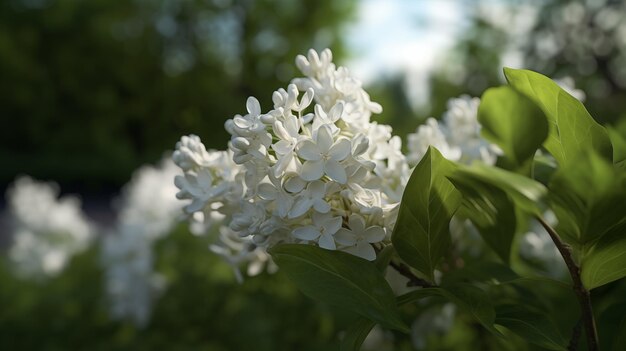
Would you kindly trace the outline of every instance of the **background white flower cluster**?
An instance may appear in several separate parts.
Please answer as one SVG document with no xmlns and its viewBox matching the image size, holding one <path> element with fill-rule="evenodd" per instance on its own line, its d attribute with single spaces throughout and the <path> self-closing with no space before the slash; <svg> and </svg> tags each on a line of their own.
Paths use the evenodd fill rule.
<svg viewBox="0 0 626 351">
<path fill-rule="evenodd" d="M 164 277 L 154 270 L 153 246 L 155 241 L 168 234 L 181 215 L 183 203 L 174 199 L 177 190 L 171 180 L 178 170 L 169 157 L 165 158 L 157 167 L 145 165 L 137 170 L 130 181 L 124 188 L 121 195 L 117 200 L 118 218 L 114 228 L 103 236 L 101 250 L 101 263 L 105 273 L 105 287 L 110 306 L 111 313 L 114 318 L 130 320 L 141 327 L 148 322 L 153 302 L 163 290 L 165 282 Z"/>
<path fill-rule="evenodd" d="M 105 291 L 112 318 L 129 320 L 140 327 L 148 322 L 153 302 L 162 291 L 166 282 L 160 274 L 154 271 L 153 245 L 156 241 L 169 233 L 182 216 L 183 203 L 175 198 L 177 190 L 171 179 L 179 172 L 169 156 L 156 166 L 146 165 L 135 172 L 131 181 L 124 187 L 121 195 L 115 202 L 118 212 L 117 220 L 110 229 L 99 227 L 89 221 L 81 209 L 81 201 L 76 197 L 67 195 L 60 198 L 58 184 L 39 182 L 25 176 L 17 179 L 7 192 L 8 214 L 13 234 L 8 257 L 16 273 L 25 279 L 40 280 L 53 277 L 61 273 L 73 256 L 87 249 L 93 243 L 99 244 L 101 266 L 104 271 Z"/>
<path fill-rule="evenodd" d="M 82 213 L 80 199 L 73 196 L 64 196 L 59 198 L 60 188 L 54 183 L 38 182 L 27 176 L 21 176 L 7 191 L 8 206 L 11 225 L 14 233 L 12 245 L 9 250 L 9 258 L 18 274 L 26 278 L 41 279 L 59 274 L 65 267 L 73 255 L 82 251 L 88 247 L 94 236 L 94 228 Z"/>
</svg>

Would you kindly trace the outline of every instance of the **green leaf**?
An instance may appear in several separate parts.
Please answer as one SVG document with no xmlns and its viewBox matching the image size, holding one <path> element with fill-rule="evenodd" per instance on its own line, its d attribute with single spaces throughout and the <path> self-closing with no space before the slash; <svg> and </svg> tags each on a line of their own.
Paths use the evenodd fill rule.
<svg viewBox="0 0 626 351">
<path fill-rule="evenodd" d="M 450 247 L 451 241 L 449 229 L 449 222 L 460 204 L 461 198 L 460 194 L 446 177 L 454 170 L 455 164 L 447 160 L 435 149 L 430 147 L 425 155 L 413 171 L 403 195 L 396 224 L 392 236 L 392 242 L 399 256 L 411 266 L 433 281 L 435 268 Z"/>
<path fill-rule="evenodd" d="M 341 341 L 340 348 L 341 351 L 359 351 L 364 341 L 367 337 L 376 324 L 376 323 L 368 319 L 364 318 L 359 318 L 347 329 L 344 337 Z"/>
<path fill-rule="evenodd" d="M 613 165 L 592 151 L 589 150 L 580 154 L 573 163 L 560 168 L 554 175 L 549 186 L 550 190 L 549 197 L 554 211 L 559 221 L 557 231 L 567 242 L 581 246 L 598 239 L 614 226 L 626 219 L 626 212 L 623 207 L 626 202 L 626 185 L 623 174 L 616 170 Z"/>
<path fill-rule="evenodd" d="M 395 252 L 393 245 L 388 245 L 383 248 L 377 255 L 375 262 L 376 267 L 384 274 Z"/>
<path fill-rule="evenodd" d="M 525 169 L 529 175 L 530 171 L 531 160 L 548 135 L 548 123 L 542 111 L 528 98 L 524 95 L 519 93 L 509 86 L 488 89 L 482 96 L 478 112 L 478 119 L 482 126 L 481 133 L 484 138 L 500 147 L 504 153 L 507 163 L 517 170 Z"/>
<path fill-rule="evenodd" d="M 589 149 L 593 149 L 606 159 L 612 160 L 612 147 L 606 130 L 592 118 L 582 103 L 562 89 L 554 82 L 541 74 L 527 70 L 520 70 L 505 68 L 504 73 L 509 83 L 514 89 L 530 98 L 544 113 L 549 123 L 549 136 L 543 145 L 555 158 L 560 165 L 565 165 L 573 162 L 577 155 Z"/>
<path fill-rule="evenodd" d="M 531 179 L 518 174 L 495 167 L 478 164 L 458 168 L 449 178 L 456 182 L 462 183 L 468 181 L 464 179 L 472 179 L 489 184 L 505 192 L 517 206 L 525 212 L 532 214 L 540 214 L 543 212 L 540 205 L 541 201 L 547 192 L 547 189 L 542 184 Z"/>
<path fill-rule="evenodd" d="M 505 262 L 509 262 L 512 242 L 516 232 L 517 222 L 514 204 L 510 197 L 502 190 L 479 179 L 468 177 L 456 177 L 452 176 L 450 179 L 455 186 L 463 195 L 463 205 L 459 211 L 462 216 L 469 219 L 475 225 L 483 239 L 498 255 Z"/>
<path fill-rule="evenodd" d="M 496 307 L 497 316 L 494 323 L 505 327 L 514 333 L 522 337 L 529 342 L 550 350 L 566 350 L 567 342 L 561 334 L 559 330 L 547 314 L 524 303 L 517 304 L 507 304 Z"/>
<path fill-rule="evenodd" d="M 626 276 L 626 222 L 624 222 L 613 228 L 603 237 L 592 248 L 582 260 L 581 275 L 583 283 L 589 290 L 606 284 Z"/>
<path fill-rule="evenodd" d="M 281 244 L 270 249 L 270 253 L 277 264 L 298 287 L 302 292 L 310 297 L 332 305 L 336 305 L 357 313 L 387 327 L 405 332 L 409 330 L 401 319 L 393 292 L 382 274 L 373 263 L 358 257 L 339 251 L 332 251 L 313 246 L 297 244 Z"/>
</svg>

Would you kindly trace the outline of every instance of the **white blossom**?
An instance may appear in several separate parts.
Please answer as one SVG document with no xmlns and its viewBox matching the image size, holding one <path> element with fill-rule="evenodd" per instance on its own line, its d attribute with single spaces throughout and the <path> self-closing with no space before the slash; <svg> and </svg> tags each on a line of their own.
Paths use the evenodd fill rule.
<svg viewBox="0 0 626 351">
<path fill-rule="evenodd" d="M 149 320 L 153 303 L 165 287 L 165 280 L 153 267 L 153 243 L 169 233 L 181 214 L 183 203 L 175 198 L 177 189 L 172 181 L 178 170 L 175 164 L 166 158 L 157 167 L 145 166 L 136 171 L 131 180 L 124 188 L 118 202 L 118 219 L 113 229 L 104 236 L 101 251 L 101 263 L 105 271 L 105 286 L 111 314 L 114 318 L 130 320 L 140 327 L 145 326 Z M 209 155 L 197 138 L 190 137 L 181 142 L 180 152 L 173 156 L 180 165 L 184 165 L 187 169 L 196 168 L 210 160 Z"/>
<path fill-rule="evenodd" d="M 373 245 L 386 245 L 397 213 L 397 207 L 409 175 L 409 168 L 401 149 L 400 139 L 392 137 L 391 128 L 370 121 L 371 114 L 383 111 L 380 105 L 372 102 L 358 80 L 346 69 L 333 65 L 331 51 L 325 50 L 320 54 L 311 50 L 306 57 L 299 55 L 295 62 L 305 76 L 294 79 L 291 84 L 274 92 L 272 96 L 273 108 L 265 113 L 256 98 L 250 97 L 246 104 L 247 114 L 235 116 L 224 124 L 231 137 L 226 154 L 231 157 L 230 164 L 222 163 L 221 167 L 211 163 L 211 151 L 206 156 L 204 147 L 188 146 L 193 137 L 181 140 L 175 159 L 184 173 L 176 178 L 180 198 L 190 199 L 192 204 L 185 209 L 190 213 L 207 213 L 226 207 L 223 224 L 236 234 L 243 247 L 251 243 L 256 247 L 267 248 L 280 242 L 312 244 L 331 250 L 340 249 L 371 260 L 375 258 Z M 356 215 L 368 224 L 365 237 L 360 228 L 349 226 L 349 217 Z M 231 250 L 234 245 L 226 245 L 227 249 L 213 251 L 228 252 L 237 257 L 243 251 Z M 348 231 L 342 235 L 343 244 L 334 236 L 342 228 Z M 220 169 L 229 167 L 234 173 L 228 176 L 220 174 Z M 234 238 L 234 234 L 220 229 L 223 237 Z M 228 199 L 222 194 L 232 194 Z"/>
<path fill-rule="evenodd" d="M 419 126 L 415 133 L 409 134 L 408 139 L 409 158 L 410 164 L 414 165 L 418 163 L 431 145 L 439 150 L 443 156 L 451 160 L 468 164 L 478 160 L 490 165 L 495 164 L 497 157 L 501 152 L 497 146 L 486 141 L 480 134 L 481 127 L 477 117 L 480 99 L 464 95 L 458 98 L 448 100 L 448 109 L 444 114 L 442 120 L 438 121 L 433 118 L 429 118 L 424 125 Z"/>
<path fill-rule="evenodd" d="M 14 229 L 12 238 L 13 242 L 9 249 L 9 258 L 17 274 L 25 278 L 38 279 L 55 276 L 65 268 L 72 256 L 86 249 L 93 239 L 95 230 L 81 210 L 81 202 L 77 197 L 71 196 L 59 197 L 59 189 L 56 184 L 39 182 L 27 176 L 21 176 L 7 191 L 8 208 L 11 224 Z"/>
</svg>

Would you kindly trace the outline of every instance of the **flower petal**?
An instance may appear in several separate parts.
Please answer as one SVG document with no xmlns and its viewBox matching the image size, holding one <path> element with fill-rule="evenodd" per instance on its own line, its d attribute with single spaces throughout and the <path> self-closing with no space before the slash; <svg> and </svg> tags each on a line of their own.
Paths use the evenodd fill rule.
<svg viewBox="0 0 626 351">
<path fill-rule="evenodd" d="M 315 210 L 322 213 L 326 213 L 330 211 L 331 207 L 327 202 L 320 198 L 318 198 L 313 200 L 313 206 Z"/>
<path fill-rule="evenodd" d="M 344 167 L 338 162 L 334 160 L 329 160 L 325 162 L 324 167 L 323 173 L 325 173 L 333 180 L 341 184 L 345 184 L 347 181 L 347 175 Z M 306 161 L 309 162 L 311 161 Z"/>
<path fill-rule="evenodd" d="M 313 142 L 309 140 L 304 140 L 299 146 L 297 152 L 300 157 L 305 160 L 310 161 L 315 161 L 320 160 L 322 156 L 319 147 Z"/>
<path fill-rule="evenodd" d="M 324 163 L 321 159 L 316 161 L 306 161 L 303 165 L 301 171 L 301 175 L 300 173 L 301 178 L 307 181 L 312 181 L 320 179 L 324 173 Z"/>
<path fill-rule="evenodd" d="M 319 181 L 314 181 L 310 183 L 307 187 L 307 191 L 309 192 L 309 196 L 311 197 L 320 198 L 324 196 L 325 194 L 325 186 L 324 182 L 317 180 Z"/>
<path fill-rule="evenodd" d="M 277 199 L 276 203 L 277 205 L 277 212 L 280 217 L 283 218 L 287 217 L 289 212 L 291 209 L 294 202 L 293 197 L 288 195 L 284 193 L 279 193 Z"/>
<path fill-rule="evenodd" d="M 342 161 L 350 154 L 351 148 L 351 143 L 348 139 L 342 138 L 337 141 L 330 149 L 328 153 L 331 159 L 338 161 Z"/>
<path fill-rule="evenodd" d="M 328 153 L 330 149 L 334 142 L 331 132 L 330 126 L 325 125 L 321 125 L 317 131 L 316 142 L 320 152 L 324 154 Z"/>
<path fill-rule="evenodd" d="M 293 206 L 289 212 L 289 218 L 295 218 L 300 216 L 304 214 L 313 206 L 313 202 L 310 198 L 303 196 L 299 196 L 298 199 L 297 197 Z"/>
<path fill-rule="evenodd" d="M 385 229 L 379 226 L 371 226 L 366 229 L 364 235 L 364 239 L 369 243 L 376 243 L 384 240 L 384 239 L 386 235 Z"/>
<path fill-rule="evenodd" d="M 318 238 L 321 234 L 318 229 L 312 226 L 304 226 L 306 227 L 301 227 L 297 228 L 292 231 L 292 235 L 297 238 L 303 240 L 314 240 Z"/>
<path fill-rule="evenodd" d="M 292 151 L 293 149 L 293 143 L 289 141 L 283 140 L 281 140 L 272 145 L 272 147 L 276 152 L 277 153 L 283 155 L 288 153 Z"/>
<path fill-rule="evenodd" d="M 332 235 L 334 234 L 341 228 L 342 224 L 342 217 L 338 216 L 336 217 L 332 217 L 328 219 L 324 222 L 322 226 L 324 230 L 324 234 L 328 234 Z"/>
<path fill-rule="evenodd" d="M 307 182 L 297 176 L 295 176 L 288 178 L 284 183 L 284 188 L 289 192 L 294 193 L 298 193 L 304 189 L 307 183 Z"/>
<path fill-rule="evenodd" d="M 336 250 L 336 246 L 335 241 L 332 235 L 324 234 L 319 237 L 318 243 L 319 247 L 330 250 Z"/>
<path fill-rule="evenodd" d="M 360 215 L 358 214 L 351 214 L 348 222 L 351 230 L 360 235 L 365 231 L 366 225 L 365 219 Z"/>
<path fill-rule="evenodd" d="M 356 237 L 353 232 L 347 229 L 343 228 L 341 228 L 334 236 L 336 242 L 342 245 L 349 246 L 354 246 L 356 243 Z"/>
<path fill-rule="evenodd" d="M 276 121 L 273 126 L 273 130 L 276 135 L 281 139 L 283 140 L 287 140 L 291 139 L 291 136 L 281 121 Z"/>
<path fill-rule="evenodd" d="M 251 115 L 256 116 L 260 115 L 261 111 L 261 110 L 259 102 L 256 98 L 251 96 L 247 100 L 246 104 L 247 110 Z"/>
<path fill-rule="evenodd" d="M 272 200 L 276 199 L 277 195 L 277 190 L 272 184 L 264 183 L 259 185 L 257 189 L 257 193 L 261 199 L 266 200 Z"/>
</svg>

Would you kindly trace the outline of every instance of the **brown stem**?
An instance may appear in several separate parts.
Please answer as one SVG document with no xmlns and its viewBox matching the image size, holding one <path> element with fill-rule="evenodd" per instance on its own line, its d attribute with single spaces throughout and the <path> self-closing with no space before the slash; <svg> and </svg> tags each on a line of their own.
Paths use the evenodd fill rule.
<svg viewBox="0 0 626 351">
<path fill-rule="evenodd" d="M 581 316 L 587 337 L 588 351 L 598 351 L 599 349 L 597 330 L 592 308 L 589 291 L 583 285 L 580 274 L 580 268 L 573 259 L 572 254 L 571 247 L 567 244 L 563 242 L 555 230 L 539 216 L 535 217 L 548 233 L 564 260 L 568 269 L 573 282 L 573 289 L 578 299 L 581 310 Z"/>
<path fill-rule="evenodd" d="M 568 351 L 576 351 L 578 348 L 579 341 L 582 333 L 582 321 L 580 318 L 572 330 L 572 334 L 568 347 Z"/>
<path fill-rule="evenodd" d="M 392 260 L 389 265 L 394 268 L 400 274 L 409 279 L 407 286 L 411 287 L 415 287 L 430 288 L 435 286 L 427 281 L 418 277 L 412 272 L 408 266 L 402 263 L 397 263 Z"/>
</svg>

